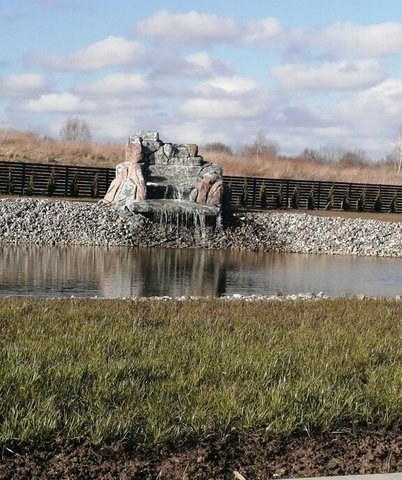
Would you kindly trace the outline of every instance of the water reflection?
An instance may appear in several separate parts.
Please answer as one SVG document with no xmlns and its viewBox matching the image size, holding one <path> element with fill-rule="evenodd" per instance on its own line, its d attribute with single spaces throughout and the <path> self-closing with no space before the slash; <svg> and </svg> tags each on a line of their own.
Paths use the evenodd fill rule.
<svg viewBox="0 0 402 480">
<path fill-rule="evenodd" d="M 200 295 L 205 296 L 219 296 L 237 293 L 271 295 L 278 289 L 285 293 L 317 292 L 321 290 L 332 295 L 343 295 L 361 293 L 371 296 L 392 296 L 402 293 L 402 272 L 400 259 L 284 254 L 176 249 L 53 247 L 41 247 L 5 246 L 0 248 L 0 295 L 31 295 L 40 297 L 55 296 L 86 296 L 123 297 Z"/>
</svg>

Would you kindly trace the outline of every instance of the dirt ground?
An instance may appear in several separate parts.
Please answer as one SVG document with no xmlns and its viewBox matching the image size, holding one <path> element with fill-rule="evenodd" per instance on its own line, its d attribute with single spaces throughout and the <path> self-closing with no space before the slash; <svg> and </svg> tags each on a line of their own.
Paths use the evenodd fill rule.
<svg viewBox="0 0 402 480">
<path fill-rule="evenodd" d="M 316 436 L 300 436 L 273 435 L 268 432 L 260 433 L 242 433 L 234 431 L 223 437 L 210 437 L 198 444 L 190 441 L 174 444 L 163 444 L 152 447 L 123 445 L 118 443 L 107 445 L 93 445 L 86 441 L 58 439 L 40 444 L 9 444 L 1 446 L 0 479 L 136 479 L 230 479 L 241 478 L 236 471 L 247 480 L 333 475 L 385 473 L 402 471 L 402 434 L 400 428 L 394 427 L 389 429 L 375 430 L 340 431 Z"/>
</svg>

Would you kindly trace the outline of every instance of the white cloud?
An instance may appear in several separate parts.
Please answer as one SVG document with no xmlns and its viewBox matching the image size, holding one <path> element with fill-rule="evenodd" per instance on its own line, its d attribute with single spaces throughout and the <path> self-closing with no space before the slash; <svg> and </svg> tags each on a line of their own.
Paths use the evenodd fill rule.
<svg viewBox="0 0 402 480">
<path fill-rule="evenodd" d="M 208 54 L 207 52 L 195 52 L 197 53 L 190 54 L 186 57 L 186 61 L 191 64 L 204 70 L 212 71 L 213 67 L 213 62 L 211 58 Z"/>
<path fill-rule="evenodd" d="M 195 11 L 191 11 L 186 13 L 172 14 L 165 10 L 160 10 L 147 19 L 138 24 L 136 30 L 137 34 L 162 40 L 175 42 L 186 45 L 205 44 L 222 42 L 239 43 L 243 42 L 251 44 L 254 43 L 265 44 L 282 33 L 282 27 L 277 19 L 269 17 L 240 24 L 232 17 L 219 17 L 216 15 L 201 13 Z"/>
<path fill-rule="evenodd" d="M 363 56 L 381 56 L 386 54 L 402 52 L 402 24 L 391 22 L 382 23 L 364 26 L 348 22 L 343 23 L 336 23 L 331 25 L 326 29 L 318 37 L 325 45 L 333 51 L 337 52 L 344 51 L 354 53 Z"/>
<path fill-rule="evenodd" d="M 136 94 L 145 92 L 149 89 L 149 85 L 144 77 L 138 74 L 124 73 L 117 73 L 104 76 L 92 84 L 86 84 L 78 86 L 74 90 L 81 93 L 109 96 L 117 95 Z"/>
<path fill-rule="evenodd" d="M 272 75 L 279 81 L 281 87 L 290 90 L 341 90 L 356 89 L 373 85 L 384 79 L 384 74 L 381 66 L 379 62 L 375 60 L 362 60 L 360 61 L 345 61 L 334 63 L 326 62 L 313 66 L 307 66 L 299 64 L 287 64 L 275 66 L 271 70 Z"/>
<path fill-rule="evenodd" d="M 48 83 L 42 75 L 38 74 L 14 74 L 0 78 L 0 86 L 1 96 L 24 97 L 28 97 L 34 94 L 37 94 L 48 89 Z"/>
<path fill-rule="evenodd" d="M 400 106 L 402 102 L 402 80 L 396 79 L 387 79 L 378 85 L 363 91 L 356 95 L 344 99 L 339 103 L 338 112 L 342 117 L 344 121 L 362 122 L 363 126 L 369 123 L 375 123 L 380 130 L 384 124 L 384 118 L 388 121 L 398 121 L 402 124 Z"/>
<path fill-rule="evenodd" d="M 112 110 L 107 116 L 99 115 L 96 113 L 89 113 L 84 117 L 89 123 L 92 132 L 96 132 L 97 137 L 100 139 L 105 139 L 108 141 L 116 141 L 122 144 L 126 142 L 128 136 L 134 134 L 136 130 L 142 128 L 141 122 L 145 121 L 143 112 Z"/>
<path fill-rule="evenodd" d="M 207 81 L 200 83 L 192 88 L 193 98 L 189 98 L 180 106 L 180 113 L 189 118 L 195 118 L 214 119 L 223 118 L 232 120 L 248 118 L 258 115 L 272 104 L 272 97 L 266 90 L 260 87 L 258 83 L 248 77 L 236 76 L 222 76 L 213 78 Z"/>
<path fill-rule="evenodd" d="M 209 97 L 234 96 L 240 96 L 247 95 L 259 89 L 259 84 L 250 78 L 239 76 L 223 76 L 221 77 L 216 77 L 194 86 L 193 91 L 197 94 Z"/>
<path fill-rule="evenodd" d="M 385 55 L 402 52 L 402 24 L 393 22 L 380 23 L 369 25 L 361 25 L 350 22 L 337 22 L 331 24 L 324 28 L 320 28 L 310 29 L 300 28 L 288 31 L 284 39 L 288 52 L 301 52 L 311 49 L 315 51 L 319 50 L 326 54 L 338 56 L 348 54 L 368 58 L 381 57 Z"/>
<path fill-rule="evenodd" d="M 64 113 L 76 113 L 92 111 L 96 110 L 96 102 L 85 100 L 80 97 L 68 92 L 62 93 L 54 93 L 41 95 L 39 98 L 30 100 L 25 103 L 24 108 L 27 111 L 35 113 L 42 113 L 46 112 L 49 113 L 53 112 Z"/>
<path fill-rule="evenodd" d="M 391 139 L 402 123 L 399 106 L 402 102 L 402 80 L 396 79 L 388 79 L 379 84 L 361 91 L 345 95 L 340 101 L 333 105 L 317 105 L 313 108 L 302 107 L 302 110 L 291 108 L 280 108 L 271 124 L 274 132 L 278 133 L 282 139 L 279 143 L 291 151 L 295 149 L 291 145 L 304 143 L 304 147 L 337 146 L 352 150 L 360 149 L 365 151 L 374 158 L 382 158 L 389 152 Z"/>
<path fill-rule="evenodd" d="M 147 19 L 139 23 L 136 30 L 139 35 L 186 44 L 198 44 L 225 41 L 230 41 L 238 35 L 238 27 L 234 19 L 230 17 L 223 18 L 215 15 L 199 13 L 195 11 L 191 11 L 183 14 L 172 14 L 164 10 L 157 12 Z"/>
<path fill-rule="evenodd" d="M 246 24 L 244 33 L 242 35 L 242 41 L 248 43 L 259 43 L 264 44 L 269 41 L 276 37 L 282 33 L 282 27 L 278 20 L 272 17 L 268 17 L 263 19 L 250 22 Z"/>
<path fill-rule="evenodd" d="M 180 53 L 167 50 L 159 50 L 153 57 L 153 61 L 151 65 L 151 77 L 158 80 L 162 77 L 180 78 L 208 78 L 212 76 L 225 75 L 233 74 L 233 69 L 229 62 L 211 57 L 207 52 L 201 51 L 190 53 L 183 57 Z"/>
<path fill-rule="evenodd" d="M 210 56 L 207 52 L 196 52 L 186 56 L 184 60 L 183 70 L 178 70 L 183 74 L 192 77 L 196 77 L 200 78 L 205 77 L 209 77 L 215 75 L 229 75 L 233 70 L 228 62 L 212 58 Z"/>
<path fill-rule="evenodd" d="M 257 114 L 260 109 L 257 105 L 248 105 L 247 102 L 243 102 L 239 99 L 222 98 L 222 99 L 193 98 L 185 101 L 180 109 L 180 113 L 188 117 L 213 118 L 233 118 L 231 119 L 251 117 Z"/>
<path fill-rule="evenodd" d="M 116 36 L 109 36 L 103 40 L 91 44 L 79 50 L 75 53 L 63 56 L 59 56 L 45 53 L 35 54 L 30 57 L 29 62 L 38 63 L 48 68 L 59 70 L 76 71 L 94 70 L 104 68 L 118 66 L 127 66 L 142 63 L 145 56 L 145 49 L 139 42 L 129 40 Z"/>
<path fill-rule="evenodd" d="M 206 126 L 203 122 L 196 119 L 192 119 L 192 120 L 176 122 L 171 122 L 168 124 L 163 126 L 160 132 L 163 140 L 176 143 L 195 143 L 200 144 L 205 141 L 209 137 L 205 135 Z"/>
</svg>

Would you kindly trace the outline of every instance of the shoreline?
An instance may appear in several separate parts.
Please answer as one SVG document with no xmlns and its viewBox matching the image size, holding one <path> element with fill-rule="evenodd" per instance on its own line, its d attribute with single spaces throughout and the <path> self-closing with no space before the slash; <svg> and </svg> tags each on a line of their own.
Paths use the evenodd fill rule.
<svg viewBox="0 0 402 480">
<path fill-rule="evenodd" d="M 257 251 L 262 252 L 336 254 L 361 256 L 402 257 L 402 223 L 390 221 L 315 215 L 305 213 L 271 212 L 236 213 L 230 224 L 218 230 L 208 226 L 204 230 L 198 227 L 153 222 L 140 215 L 122 217 L 109 205 L 99 203 L 77 202 L 49 199 L 20 198 L 12 199 L 0 199 L 0 244 L 58 246 L 129 246 L 220 249 Z"/>
</svg>

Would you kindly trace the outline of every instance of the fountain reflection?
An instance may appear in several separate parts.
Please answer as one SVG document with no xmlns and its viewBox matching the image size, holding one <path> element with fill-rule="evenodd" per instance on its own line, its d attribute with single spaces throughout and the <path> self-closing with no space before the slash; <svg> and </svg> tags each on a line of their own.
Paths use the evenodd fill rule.
<svg viewBox="0 0 402 480">
<path fill-rule="evenodd" d="M 331 295 L 345 295 L 359 293 L 372 296 L 378 295 L 389 296 L 401 294 L 402 272 L 400 259 L 313 255 L 255 253 L 242 251 L 215 251 L 198 249 L 126 248 L 3 246 L 0 250 L 0 296 L 11 295 L 29 295 L 41 297 L 80 296 L 126 297 L 161 296 L 220 296 L 238 293 L 245 295 L 258 294 L 271 295 L 279 288 L 284 294 L 322 291 Z"/>
</svg>

